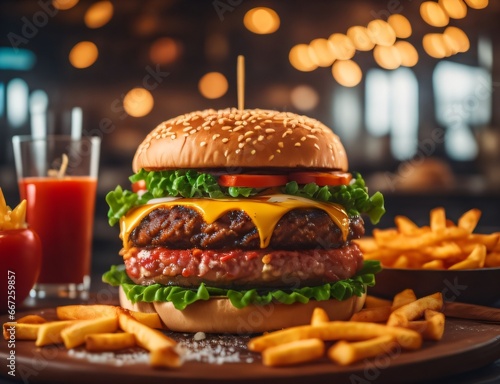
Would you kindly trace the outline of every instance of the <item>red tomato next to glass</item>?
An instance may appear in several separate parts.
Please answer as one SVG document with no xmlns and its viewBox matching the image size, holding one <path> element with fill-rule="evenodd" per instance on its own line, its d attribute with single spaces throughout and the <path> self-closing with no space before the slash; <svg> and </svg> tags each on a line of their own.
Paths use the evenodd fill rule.
<svg viewBox="0 0 500 384">
<path fill-rule="evenodd" d="M 18 229 L 0 230 L 0 271 L 1 275 L 0 280 L 0 313 L 7 313 L 12 307 L 16 308 L 20 306 L 24 299 L 28 296 L 31 289 L 35 283 L 40 272 L 42 255 L 42 249 L 41 242 L 37 234 L 31 229 Z"/>
</svg>

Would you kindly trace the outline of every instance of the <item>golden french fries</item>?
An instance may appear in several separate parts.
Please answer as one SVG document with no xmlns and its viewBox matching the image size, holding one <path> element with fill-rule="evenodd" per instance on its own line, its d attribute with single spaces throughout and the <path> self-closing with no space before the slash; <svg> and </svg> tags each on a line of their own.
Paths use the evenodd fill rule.
<svg viewBox="0 0 500 384">
<path fill-rule="evenodd" d="M 397 347 L 397 343 L 393 335 L 383 335 L 370 339 L 356 342 L 340 341 L 333 345 L 328 351 L 328 356 L 332 361 L 337 363 L 340 365 L 348 365 L 360 360 L 378 355 L 382 353 L 388 353 Z"/>
<path fill-rule="evenodd" d="M 63 342 L 61 334 L 62 330 L 73 324 L 75 324 L 76 320 L 65 320 L 63 321 L 46 322 L 40 325 L 37 336 L 35 344 L 38 348 L 39 347 L 51 344 L 55 344 Z"/>
<path fill-rule="evenodd" d="M 354 241 L 361 249 L 366 260 L 379 260 L 384 267 L 419 269 L 471 269 L 500 266 L 500 232 L 488 234 L 473 233 L 481 216 L 481 211 L 477 209 L 472 209 L 464 213 L 458 220 L 456 225 L 446 217 L 444 208 L 440 207 L 431 210 L 429 226 L 418 227 L 415 223 L 405 216 L 396 216 L 394 220 L 396 228 L 380 229 L 374 229 L 371 237 L 367 237 Z"/>
<path fill-rule="evenodd" d="M 130 333 L 123 332 L 119 333 L 110 333 L 90 334 L 85 336 L 85 349 L 89 351 L 95 352 L 102 351 L 114 351 L 118 350 L 132 347 L 136 345 L 135 336 Z"/>
<path fill-rule="evenodd" d="M 320 309 L 314 311 L 310 325 L 297 326 L 265 334 L 251 339 L 248 343 L 248 349 L 262 354 L 263 364 L 270 366 L 279 366 L 297 364 L 324 357 L 325 342 L 335 341 L 325 354 L 331 361 L 341 365 L 348 365 L 367 358 L 390 353 L 395 349 L 414 350 L 422 347 L 422 340 L 438 341 L 443 337 L 445 326 L 445 317 L 441 311 L 443 304 L 441 292 L 418 299 L 412 289 L 407 289 L 395 295 L 392 301 L 379 299 L 368 295 L 364 309 L 356 314 L 348 321 L 328 321 Z M 401 225 L 407 226 L 407 230 L 415 230 L 411 224 L 403 220 Z M 442 217 L 438 221 L 435 225 L 442 225 Z M 438 210 L 436 215 L 441 215 Z"/>
<path fill-rule="evenodd" d="M 118 309 L 118 320 L 120 328 L 124 331 L 135 335 L 136 341 L 139 346 L 150 351 L 150 365 L 157 367 L 177 367 L 181 364 L 180 357 L 173 347 L 177 346 L 175 341 L 159 331 L 151 328 L 141 323 L 130 315 L 125 309 Z"/>
<path fill-rule="evenodd" d="M 13 210 L 7 205 L 1 187 L 0 189 L 0 230 L 8 230 L 26 228 L 27 225 L 25 220 L 26 212 L 26 200 L 21 201 L 19 205 L 14 208 Z"/>
<path fill-rule="evenodd" d="M 102 333 L 115 332 L 118 328 L 118 320 L 116 315 L 112 317 L 104 317 L 95 319 L 79 321 L 63 329 L 60 334 L 66 348 L 71 349 L 84 343 L 86 335 L 94 333 Z"/>
<path fill-rule="evenodd" d="M 313 311 L 313 313 L 311 317 L 311 321 L 310 323 L 311 325 L 315 325 L 329 322 L 330 320 L 328 315 L 324 309 L 319 307 L 316 307 Z"/>
<path fill-rule="evenodd" d="M 6 340 L 11 339 L 14 333 L 16 340 L 34 340 L 37 347 L 63 343 L 68 350 L 85 344 L 86 349 L 93 352 L 112 351 L 133 347 L 142 347 L 150 352 L 150 365 L 154 367 L 177 367 L 182 363 L 176 348 L 176 342 L 155 328 L 162 329 L 163 325 L 157 313 L 145 313 L 127 310 L 123 308 L 111 305 L 69 305 L 57 307 L 56 311 L 57 321 L 48 320 L 38 315 L 29 315 L 22 317 L 16 322 L 8 322 L 3 324 L 3 335 Z"/>
<path fill-rule="evenodd" d="M 314 338 L 312 339 L 299 340 L 284 344 L 279 345 L 265 349 L 262 353 L 262 361 L 265 366 L 281 366 L 297 364 L 306 362 L 321 358 L 324 354 L 325 350 L 325 345 L 323 340 Z"/>
</svg>

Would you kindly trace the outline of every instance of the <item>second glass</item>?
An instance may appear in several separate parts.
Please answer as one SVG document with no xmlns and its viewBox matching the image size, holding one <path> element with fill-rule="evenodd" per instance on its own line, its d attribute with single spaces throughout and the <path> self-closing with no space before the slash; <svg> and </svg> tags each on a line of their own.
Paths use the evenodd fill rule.
<svg viewBox="0 0 500 384">
<path fill-rule="evenodd" d="M 90 286 L 90 274 L 93 226 L 100 146 L 100 139 L 96 137 L 86 137 L 79 139 L 73 139 L 69 136 L 50 136 L 38 139 L 30 136 L 15 136 L 13 140 L 15 160 L 21 199 L 27 199 L 27 221 L 29 226 L 37 232 L 42 242 L 42 265 L 39 277 L 34 288 L 35 296 L 41 298 L 49 296 L 74 297 L 87 293 Z"/>
</svg>

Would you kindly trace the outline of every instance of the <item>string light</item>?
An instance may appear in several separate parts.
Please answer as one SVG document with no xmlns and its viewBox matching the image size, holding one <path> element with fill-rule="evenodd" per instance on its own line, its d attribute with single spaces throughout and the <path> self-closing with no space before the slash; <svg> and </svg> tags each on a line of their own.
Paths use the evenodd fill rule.
<svg viewBox="0 0 500 384">
<path fill-rule="evenodd" d="M 332 69 L 332 74 L 335 80 L 341 85 L 347 87 L 353 87 L 357 85 L 361 82 L 362 78 L 362 73 L 361 69 L 357 63 L 351 60 L 344 60 L 340 61 L 337 61 L 333 64 Z"/>
<path fill-rule="evenodd" d="M 435 27 L 442 27 L 448 25 L 449 21 L 449 16 L 441 6 L 440 4 L 432 1 L 424 1 L 420 6 L 420 14 L 423 20 L 428 24 Z"/>
<path fill-rule="evenodd" d="M 76 44 L 71 50 L 69 54 L 69 60 L 72 65 L 76 68 L 82 69 L 87 68 L 94 64 L 98 57 L 98 49 L 96 45 L 92 42 L 88 41 L 83 41 Z"/>
</svg>

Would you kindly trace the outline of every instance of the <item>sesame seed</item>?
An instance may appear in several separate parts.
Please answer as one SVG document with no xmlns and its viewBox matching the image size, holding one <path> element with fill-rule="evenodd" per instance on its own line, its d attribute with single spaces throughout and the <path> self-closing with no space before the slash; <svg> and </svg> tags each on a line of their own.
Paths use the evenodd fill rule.
<svg viewBox="0 0 500 384">
<path fill-rule="evenodd" d="M 203 147 L 207 145 L 208 144 L 204 141 L 202 142 L 200 142 L 200 146 Z"/>
<path fill-rule="evenodd" d="M 191 129 L 193 130 L 189 131 L 189 134 L 193 134 L 196 133 L 196 129 Z"/>
<path fill-rule="evenodd" d="M 264 138 L 264 135 L 259 135 L 258 137 L 258 141 L 260 141 L 264 140 L 265 136 Z"/>
<path fill-rule="evenodd" d="M 301 137 L 300 141 L 301 140 L 303 143 L 306 139 L 306 138 L 305 136 Z"/>
<path fill-rule="evenodd" d="M 314 147 L 319 150 L 320 150 L 320 148 L 318 144 L 316 143 L 315 142 Z"/>
<path fill-rule="evenodd" d="M 252 155 L 255 155 L 256 151 L 254 148 L 251 152 Z"/>
<path fill-rule="evenodd" d="M 278 142 L 278 146 L 281 148 L 285 147 L 284 146 L 284 143 L 282 142 Z"/>
<path fill-rule="evenodd" d="M 239 142 L 243 140 L 245 136 L 243 135 L 239 135 L 238 140 Z"/>
<path fill-rule="evenodd" d="M 254 128 L 254 130 L 260 130 L 263 128 L 259 125 L 256 125 Z"/>
<path fill-rule="evenodd" d="M 218 121 L 218 123 L 222 125 L 223 123 L 224 125 L 225 119 L 224 118 L 220 118 Z"/>
<path fill-rule="evenodd" d="M 230 130 L 231 130 L 232 127 L 230 126 L 224 126 L 221 128 L 223 131 Z"/>
<path fill-rule="evenodd" d="M 276 150 L 277 153 L 281 153 L 281 150 L 279 149 Z"/>
<path fill-rule="evenodd" d="M 216 121 L 213 121 L 209 124 L 212 126 L 214 126 L 216 123 Z"/>
<path fill-rule="evenodd" d="M 227 157 L 228 156 L 228 152 L 227 148 L 224 152 L 224 157 Z"/>
<path fill-rule="evenodd" d="M 223 138 L 222 141 L 224 143 L 226 143 L 230 140 L 227 138 Z"/>
<path fill-rule="evenodd" d="M 301 145 L 302 144 L 298 142 L 293 145 L 296 147 L 300 147 Z"/>
<path fill-rule="evenodd" d="M 275 133 L 275 129 L 269 128 L 264 131 L 267 133 Z"/>
<path fill-rule="evenodd" d="M 241 125 L 236 127 L 233 129 L 233 132 L 236 132 L 242 129 L 243 129 L 243 125 L 242 127 Z"/>
<path fill-rule="evenodd" d="M 219 136 L 220 138 L 220 134 L 215 134 L 212 136 L 212 140 L 216 140 Z"/>
<path fill-rule="evenodd" d="M 191 130 L 192 128 L 193 127 L 189 126 L 185 128 L 183 128 L 183 132 L 187 132 Z"/>
<path fill-rule="evenodd" d="M 191 125 L 189 121 L 184 121 L 182 124 L 185 126 L 190 126 Z"/>
<path fill-rule="evenodd" d="M 237 154 L 239 154 L 241 151 L 241 149 L 236 149 L 235 152 Z"/>
<path fill-rule="evenodd" d="M 275 156 L 273 155 L 269 156 L 269 159 L 267 160 L 272 161 L 273 160 Z"/>
<path fill-rule="evenodd" d="M 250 136 L 254 134 L 254 132 L 252 131 L 248 131 L 243 135 L 248 136 Z"/>
<path fill-rule="evenodd" d="M 250 113 L 246 112 L 247 113 L 243 114 L 242 119 L 245 120 L 250 116 Z"/>
<path fill-rule="evenodd" d="M 238 147 L 241 148 L 243 148 L 245 145 L 245 143 L 239 143 Z"/>
<path fill-rule="evenodd" d="M 173 141 L 176 137 L 176 136 L 177 135 L 173 134 L 170 136 Z"/>
<path fill-rule="evenodd" d="M 317 136 L 313 135 L 305 135 L 309 138 L 312 139 L 319 140 Z"/>
</svg>

